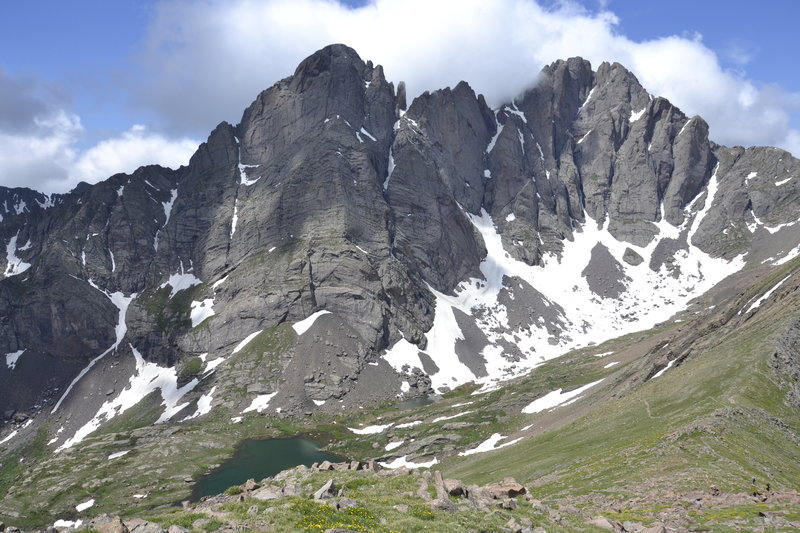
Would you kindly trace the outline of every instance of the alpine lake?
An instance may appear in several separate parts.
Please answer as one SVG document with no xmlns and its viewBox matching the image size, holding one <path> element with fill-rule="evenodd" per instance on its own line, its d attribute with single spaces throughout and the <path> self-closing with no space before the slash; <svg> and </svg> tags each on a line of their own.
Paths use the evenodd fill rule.
<svg viewBox="0 0 800 533">
<path fill-rule="evenodd" d="M 309 466 L 316 462 L 328 461 L 341 462 L 343 458 L 320 450 L 319 446 L 312 441 L 301 437 L 255 440 L 245 440 L 237 449 L 233 456 L 211 472 L 200 479 L 195 485 L 192 492 L 192 501 L 196 501 L 203 497 L 222 493 L 231 486 L 243 484 L 249 479 L 259 481 L 267 477 L 273 476 L 282 471 L 300 465 Z"/>
</svg>

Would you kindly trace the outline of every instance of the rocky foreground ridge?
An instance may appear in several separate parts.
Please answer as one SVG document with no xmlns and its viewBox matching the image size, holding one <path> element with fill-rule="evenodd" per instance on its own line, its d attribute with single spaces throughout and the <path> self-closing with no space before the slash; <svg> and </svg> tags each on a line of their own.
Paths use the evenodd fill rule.
<svg viewBox="0 0 800 533">
<path fill-rule="evenodd" d="M 382 469 L 373 462 L 326 463 L 301 466 L 260 481 L 248 480 L 245 484 L 232 486 L 224 494 L 203 498 L 198 502 L 184 501 L 182 507 L 152 512 L 149 519 L 102 514 L 85 523 L 61 522 L 47 529 L 47 533 L 78 530 L 105 533 L 187 533 L 191 531 L 315 531 L 331 533 L 413 531 L 539 533 L 550 531 L 613 531 L 621 533 L 685 533 L 698 530 L 698 516 L 711 516 L 710 525 L 757 531 L 788 531 L 800 527 L 800 521 L 792 521 L 800 499 L 798 492 L 777 492 L 754 486 L 751 493 L 724 493 L 713 487 L 708 490 L 682 494 L 647 495 L 630 501 L 608 498 L 588 504 L 580 499 L 565 499 L 558 502 L 543 502 L 513 478 L 479 486 L 444 477 L 440 472 Z M 755 509 L 738 517 L 736 510 L 747 505 Z M 650 508 L 637 514 L 627 510 L 632 506 Z M 20 532 L 18 528 L 6 526 L 6 533 Z"/>
</svg>

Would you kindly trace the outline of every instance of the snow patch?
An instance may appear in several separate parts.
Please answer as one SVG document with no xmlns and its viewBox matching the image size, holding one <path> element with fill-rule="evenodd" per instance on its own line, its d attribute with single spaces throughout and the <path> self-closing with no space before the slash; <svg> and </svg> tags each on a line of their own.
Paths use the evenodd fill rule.
<svg viewBox="0 0 800 533">
<path fill-rule="evenodd" d="M 670 368 L 673 366 L 676 360 L 672 360 L 668 362 L 668 364 L 664 368 L 659 371 L 650 378 L 651 380 L 661 376 L 663 374 Z"/>
<path fill-rule="evenodd" d="M 784 264 L 791 260 L 800 255 L 800 244 L 798 246 L 791 250 L 782 258 L 776 260 L 771 264 L 774 266 L 779 266 Z"/>
<path fill-rule="evenodd" d="M 232 355 L 237 353 L 242 350 L 245 346 L 264 330 L 263 329 L 250 334 L 235 347 L 232 352 Z"/>
<path fill-rule="evenodd" d="M 644 107 L 646 108 L 642 108 L 640 111 L 634 112 L 632 110 L 632 112 L 628 122 L 633 123 L 640 119 L 646 111 L 647 107 Z"/>
<path fill-rule="evenodd" d="M 93 418 L 78 430 L 73 436 L 56 449 L 56 453 L 68 448 L 80 442 L 87 436 L 95 431 L 104 423 L 128 410 L 154 391 L 159 390 L 163 401 L 161 405 L 165 406 L 165 411 L 156 422 L 158 424 L 166 421 L 188 404 L 177 405 L 178 401 L 198 384 L 198 380 L 194 379 L 179 389 L 177 383 L 178 379 L 176 369 L 164 367 L 145 361 L 141 354 L 131 345 L 129 345 L 135 359 L 135 372 L 130 378 L 129 384 L 117 397 L 107 401 L 103 404 Z"/>
<path fill-rule="evenodd" d="M 215 385 L 208 393 L 201 396 L 197 401 L 197 408 L 195 412 L 191 415 L 190 415 L 181 420 L 186 421 L 207 414 L 211 409 L 211 404 L 213 400 L 213 395 L 216 389 Z"/>
<path fill-rule="evenodd" d="M 439 422 L 453 419 L 472 413 L 472 411 L 463 411 L 465 412 L 458 413 L 454 415 L 438 417 L 431 421 L 431 423 L 435 423 Z"/>
<path fill-rule="evenodd" d="M 185 273 L 183 270 L 183 266 L 181 263 L 181 272 L 179 273 L 172 274 L 166 282 L 162 283 L 159 287 L 161 289 L 170 286 L 171 290 L 169 298 L 172 299 L 178 292 L 203 283 L 203 281 L 190 273 Z"/>
<path fill-rule="evenodd" d="M 14 370 L 17 362 L 20 357 L 25 351 L 25 349 L 11 353 L 5 354 L 6 360 L 6 364 L 9 370 Z"/>
<path fill-rule="evenodd" d="M 292 325 L 292 327 L 298 335 L 304 334 L 314 323 L 320 316 L 327 314 L 331 314 L 331 312 L 326 310 L 321 310 L 314 313 L 308 317 Z"/>
<path fill-rule="evenodd" d="M 582 110 L 592 97 L 594 92 L 595 92 L 596 87 L 593 87 L 588 94 L 585 100 L 581 106 L 580 107 L 578 111 L 579 112 Z"/>
<path fill-rule="evenodd" d="M 276 390 L 275 392 L 256 396 L 248 407 L 242 411 L 242 415 L 243 414 L 253 411 L 260 413 L 265 410 L 268 406 L 272 398 L 276 396 L 278 392 Z"/>
<path fill-rule="evenodd" d="M 758 307 L 766 300 L 787 280 L 792 276 L 789 274 L 775 285 L 749 306 L 745 312 L 745 315 Z M 738 314 L 742 314 L 741 310 Z"/>
<path fill-rule="evenodd" d="M 168 223 L 170 219 L 172 209 L 178 193 L 177 189 L 171 189 L 171 195 L 170 199 L 166 202 L 161 202 L 163 207 L 165 216 L 165 221 L 162 226 L 158 229 L 154 238 L 154 248 L 157 252 L 158 248 L 159 236 L 160 232 Z"/>
<path fill-rule="evenodd" d="M 7 263 L 4 276 L 6 278 L 21 274 L 30 268 L 30 264 L 23 261 L 16 254 L 17 250 L 17 242 L 19 230 L 16 235 L 9 240 L 6 249 Z"/>
<path fill-rule="evenodd" d="M 137 295 L 134 293 L 127 297 L 121 292 L 110 293 L 101 289 L 90 279 L 88 283 L 94 288 L 105 294 L 118 309 L 118 321 L 115 329 L 116 339 L 112 346 L 90 361 L 88 365 L 75 377 L 61 396 L 51 412 L 51 415 L 55 413 L 74 386 L 99 360 L 109 353 L 116 350 L 127 332 L 127 326 L 125 320 L 126 313 L 130 303 Z"/>
<path fill-rule="evenodd" d="M 81 512 L 94 506 L 95 502 L 94 498 L 87 501 L 79 504 L 75 506 L 76 511 Z"/>
<path fill-rule="evenodd" d="M 413 427 L 419 425 L 423 423 L 422 421 L 414 421 L 410 422 L 404 423 L 396 425 L 396 428 L 401 429 L 403 429 Z"/>
<path fill-rule="evenodd" d="M 191 301 L 191 314 L 192 328 L 194 328 L 210 317 L 216 314 L 213 309 L 214 301 L 213 297 L 199 301 Z"/>
<path fill-rule="evenodd" d="M 719 168 L 719 163 L 717 163 L 715 167 L 712 175 L 707 185 L 706 196 L 703 208 L 695 215 L 687 235 L 687 242 L 692 243 L 692 239 L 702 221 L 710 210 L 718 190 L 718 183 L 717 172 Z"/>
<path fill-rule="evenodd" d="M 775 186 L 781 186 L 787 183 L 792 180 L 792 176 L 788 178 L 775 182 Z"/>
<path fill-rule="evenodd" d="M 395 168 L 395 163 L 393 155 L 392 147 L 390 145 L 387 172 L 387 176 L 383 184 L 383 189 L 385 192 L 388 188 L 391 177 L 393 172 Z"/>
<path fill-rule="evenodd" d="M 381 433 L 394 424 L 390 423 L 385 425 L 374 425 L 359 429 L 357 428 L 346 428 L 355 434 L 359 435 L 363 435 L 376 434 Z"/>
<path fill-rule="evenodd" d="M 205 363 L 205 367 L 203 372 L 204 376 L 209 374 L 215 370 L 219 365 L 223 363 L 227 359 L 224 357 L 219 357 L 215 359 Z"/>
<path fill-rule="evenodd" d="M 18 434 L 18 430 L 14 430 L 2 440 L 0 440 L 0 444 L 3 444 L 9 441 Z"/>
<path fill-rule="evenodd" d="M 405 441 L 403 440 L 401 441 L 391 442 L 386 445 L 385 448 L 386 451 L 391 451 L 398 448 L 403 445 Z"/>
<path fill-rule="evenodd" d="M 405 339 L 406 338 L 402 338 L 386 352 L 383 357 L 397 372 L 402 372 L 404 366 L 408 365 L 409 368 L 414 368 L 423 369 L 423 365 L 419 356 L 419 348 Z"/>
<path fill-rule="evenodd" d="M 365 135 L 373 141 L 376 142 L 377 140 L 376 138 L 363 127 L 360 130 L 361 133 Z"/>
<path fill-rule="evenodd" d="M 457 454 L 460 456 L 467 456 L 479 453 L 482 453 L 499 449 L 512 445 L 522 440 L 521 437 L 502 444 L 498 445 L 499 442 L 507 437 L 502 435 L 499 433 L 494 433 L 494 434 L 474 448 Z"/>
<path fill-rule="evenodd" d="M 427 462 L 410 462 L 407 460 L 407 456 L 402 456 L 390 462 L 379 462 L 380 465 L 389 469 L 394 469 L 404 467 L 411 469 L 424 468 L 429 468 L 437 464 L 439 459 L 435 458 Z"/>
<path fill-rule="evenodd" d="M 119 458 L 129 453 L 130 451 L 131 450 L 127 450 L 123 451 L 117 452 L 111 454 L 108 456 L 108 460 L 111 460 Z"/>
<path fill-rule="evenodd" d="M 238 198 L 235 198 L 234 210 L 232 218 L 230 234 L 229 238 L 232 239 L 233 235 L 234 236 L 238 220 Z"/>
<path fill-rule="evenodd" d="M 522 410 L 522 414 L 531 414 L 540 412 L 544 410 L 560 406 L 569 400 L 578 396 L 587 390 L 603 381 L 604 378 L 590 383 L 568 392 L 563 392 L 560 388 L 545 395 L 532 402 Z"/>
<path fill-rule="evenodd" d="M 516 218 L 515 214 L 513 213 L 508 214 L 505 219 L 507 222 L 511 222 L 515 220 Z"/>
<path fill-rule="evenodd" d="M 523 123 L 528 124 L 527 119 L 523 112 L 518 109 L 516 103 L 512 102 L 510 106 L 508 104 L 504 108 L 505 112 L 511 114 L 518 116 L 522 121 Z"/>
<path fill-rule="evenodd" d="M 82 520 L 71 521 L 62 519 L 58 519 L 53 523 L 53 527 L 58 528 L 64 528 L 79 529 L 83 522 Z"/>
<path fill-rule="evenodd" d="M 604 369 L 610 368 L 620 363 L 618 362 L 620 361 L 614 361 L 616 362 L 611 362 L 603 366 Z"/>
<path fill-rule="evenodd" d="M 497 141 L 504 128 L 504 124 L 500 124 L 497 118 L 499 111 L 494 111 L 496 125 L 497 129 L 495 134 L 490 141 L 486 149 L 486 154 L 491 153 L 494 148 Z"/>
<path fill-rule="evenodd" d="M 685 123 L 684 124 L 676 137 L 680 136 L 685 130 L 690 123 L 691 123 L 693 119 L 691 118 Z"/>
<path fill-rule="evenodd" d="M 251 186 L 258 182 L 261 178 L 261 175 L 257 178 L 253 179 L 248 178 L 247 174 L 246 169 L 251 168 L 256 168 L 260 166 L 260 165 L 241 164 L 241 153 L 240 155 L 240 160 L 238 166 L 239 171 L 240 175 L 240 184 L 247 186 Z"/>
</svg>

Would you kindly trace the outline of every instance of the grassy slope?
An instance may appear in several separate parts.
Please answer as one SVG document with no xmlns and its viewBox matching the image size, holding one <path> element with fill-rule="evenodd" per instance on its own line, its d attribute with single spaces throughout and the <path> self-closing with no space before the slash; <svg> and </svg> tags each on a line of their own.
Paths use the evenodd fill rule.
<svg viewBox="0 0 800 533">
<path fill-rule="evenodd" d="M 567 425 L 496 452 L 448 461 L 442 468 L 450 475 L 481 482 L 511 474 L 537 486 L 536 491 L 540 496 L 585 495 L 595 492 L 631 496 L 642 490 L 705 490 L 712 485 L 731 491 L 748 491 L 755 477 L 760 487 L 769 482 L 774 489 L 790 490 L 800 488 L 800 448 L 791 438 L 800 431 L 800 419 L 796 410 L 783 404 L 785 390 L 780 389 L 770 366 L 774 337 L 785 325 L 790 314 L 799 307 L 797 295 L 791 292 L 777 304 L 765 303 L 760 311 L 732 333 L 716 339 L 716 345 L 622 397 L 603 403 Z M 759 294 L 783 275 L 783 271 L 771 276 L 751 292 Z M 531 415 L 526 423 L 535 423 L 538 415 Z M 788 427 L 783 427 L 770 416 L 779 419 Z"/>
</svg>

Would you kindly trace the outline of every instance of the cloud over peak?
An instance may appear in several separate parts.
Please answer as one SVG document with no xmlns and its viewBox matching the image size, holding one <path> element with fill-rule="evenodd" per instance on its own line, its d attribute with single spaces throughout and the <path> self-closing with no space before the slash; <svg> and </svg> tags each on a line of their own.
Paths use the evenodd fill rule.
<svg viewBox="0 0 800 533">
<path fill-rule="evenodd" d="M 167 132 L 182 133 L 209 128 L 222 119 L 237 122 L 241 112 L 257 93 L 289 74 L 304 57 L 329 43 L 342 42 L 356 49 L 363 58 L 382 64 L 390 81 L 406 81 L 410 95 L 454 85 L 464 79 L 493 106 L 509 100 L 531 85 L 544 64 L 578 55 L 590 60 L 595 68 L 603 61 L 617 61 L 633 71 L 649 92 L 666 97 L 690 115 L 700 114 L 709 122 L 713 139 L 726 144 L 773 144 L 798 151 L 797 134 L 789 129 L 790 112 L 800 109 L 800 96 L 773 86 L 759 87 L 740 73 L 724 69 L 717 55 L 703 44 L 701 35 L 670 36 L 638 43 L 619 33 L 618 18 L 611 11 L 590 12 L 576 2 L 564 1 L 548 8 L 533 0 L 462 0 L 456 3 L 432 0 L 373 0 L 354 8 L 334 0 L 212 0 L 202 3 L 172 0 L 158 6 L 140 59 L 148 75 L 137 91 L 141 105 L 156 109 Z"/>
</svg>

